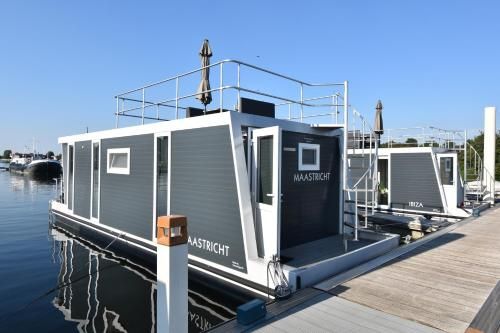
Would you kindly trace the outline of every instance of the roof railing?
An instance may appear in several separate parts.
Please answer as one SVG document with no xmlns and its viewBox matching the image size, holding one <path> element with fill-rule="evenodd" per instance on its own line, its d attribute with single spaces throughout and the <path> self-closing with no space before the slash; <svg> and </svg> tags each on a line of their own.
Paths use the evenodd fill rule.
<svg viewBox="0 0 500 333">
<path fill-rule="evenodd" d="M 216 98 L 212 99 L 212 110 L 223 110 L 239 111 L 238 100 L 242 97 L 259 96 L 258 98 L 276 105 L 277 117 L 304 122 L 308 119 L 314 118 L 340 125 L 344 124 L 342 112 L 346 82 L 338 83 L 310 83 L 257 66 L 237 60 L 227 59 L 159 81 L 116 95 L 116 127 L 119 127 L 119 118 L 123 116 L 141 119 L 141 125 L 147 120 L 170 120 L 184 118 L 183 112 L 189 107 L 195 106 L 200 102 L 194 99 L 200 94 L 196 89 L 201 78 L 201 70 L 211 69 L 210 76 L 216 79 L 211 82 L 212 88 L 200 93 L 206 93 L 210 92 L 215 98 L 218 93 L 218 104 Z M 269 80 L 280 80 L 278 84 L 265 88 Z M 265 75 L 264 79 L 255 79 L 256 75 Z M 305 90 L 314 90 L 314 94 L 310 97 L 310 92 Z M 241 80 L 247 76 L 246 83 Z M 252 84 L 258 88 L 251 87 Z M 218 81 L 218 85 L 213 84 Z"/>
<path fill-rule="evenodd" d="M 465 141 L 466 135 L 465 130 L 447 130 L 431 126 L 427 127 L 414 127 L 390 129 L 385 129 L 384 133 L 381 137 L 381 148 L 415 147 L 437 147 L 449 149 L 455 149 L 463 146 Z"/>
</svg>

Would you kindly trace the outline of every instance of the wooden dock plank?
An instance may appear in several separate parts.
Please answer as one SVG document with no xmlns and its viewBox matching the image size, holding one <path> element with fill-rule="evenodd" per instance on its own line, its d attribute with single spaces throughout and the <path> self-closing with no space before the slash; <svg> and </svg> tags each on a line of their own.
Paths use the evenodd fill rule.
<svg viewBox="0 0 500 333">
<path fill-rule="evenodd" d="M 481 332 L 486 333 L 496 333 L 500 332 L 500 282 L 498 282 L 493 290 L 485 302 L 482 306 L 480 310 L 476 315 L 466 332 L 467 333 Z"/>
<path fill-rule="evenodd" d="M 373 274 L 374 278 L 381 276 L 384 281 L 390 282 L 394 280 L 406 281 L 413 285 L 428 288 L 434 290 L 439 290 L 447 293 L 450 297 L 463 295 L 466 297 L 470 297 L 474 295 L 474 293 L 483 291 L 488 292 L 491 288 L 491 284 L 484 283 L 480 283 L 455 276 L 438 272 L 433 272 L 421 271 L 411 267 L 400 266 L 396 267 L 388 267 L 386 273 L 391 273 L 391 279 L 387 279 L 383 274 Z M 485 300 L 482 296 L 481 300 Z"/>
<path fill-rule="evenodd" d="M 463 308 L 468 309 L 473 313 L 477 310 L 475 307 L 471 307 L 468 298 L 473 298 L 480 302 L 484 301 L 483 297 L 476 297 L 474 292 L 469 293 L 466 298 L 462 296 L 457 289 L 437 287 L 430 282 L 425 285 L 420 283 L 420 281 L 411 277 L 402 275 L 397 275 L 393 273 L 390 280 L 388 280 L 384 277 L 378 277 L 372 276 L 371 281 L 385 287 L 392 288 L 397 288 L 405 290 L 411 289 L 413 294 L 423 297 L 430 296 L 434 301 L 452 309 L 456 307 L 458 310 Z M 455 297 L 455 304 L 448 305 L 450 297 Z"/>
<path fill-rule="evenodd" d="M 484 302 L 500 278 L 500 207 L 488 211 L 472 222 L 459 227 L 447 234 L 426 243 L 410 252 L 350 281 L 344 283 L 338 288 L 342 292 L 331 291 L 341 298 L 404 318 L 417 321 L 448 332 L 464 332 L 468 327 L 483 303 L 490 308 L 492 303 Z"/>
</svg>

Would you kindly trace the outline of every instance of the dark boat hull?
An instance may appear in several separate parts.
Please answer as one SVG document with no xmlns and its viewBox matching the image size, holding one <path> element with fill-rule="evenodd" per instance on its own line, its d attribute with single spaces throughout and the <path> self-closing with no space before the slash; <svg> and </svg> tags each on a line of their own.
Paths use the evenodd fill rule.
<svg viewBox="0 0 500 333">
<path fill-rule="evenodd" d="M 62 173 L 62 168 L 61 164 L 55 161 L 44 161 L 42 162 L 28 164 L 25 169 L 29 176 L 36 179 L 40 179 L 49 180 L 55 178 L 59 178 Z"/>
</svg>

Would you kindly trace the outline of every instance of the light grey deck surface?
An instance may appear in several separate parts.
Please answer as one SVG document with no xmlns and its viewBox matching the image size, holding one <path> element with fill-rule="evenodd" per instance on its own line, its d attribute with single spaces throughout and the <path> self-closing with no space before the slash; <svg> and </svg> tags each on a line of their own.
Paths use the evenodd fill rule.
<svg viewBox="0 0 500 333">
<path fill-rule="evenodd" d="M 376 241 L 362 240 L 355 242 L 349 240 L 345 242 L 343 239 L 342 235 L 335 235 L 286 249 L 281 251 L 281 255 L 287 257 L 292 258 L 292 260 L 285 262 L 285 265 L 295 267 L 301 267 L 315 263 L 320 261 L 338 256 L 355 250 L 373 243 Z"/>
<path fill-rule="evenodd" d="M 500 278 L 500 207 L 483 212 L 482 216 L 440 237 L 428 242 L 408 253 L 372 271 L 334 288 L 331 292 L 346 300 L 362 304 L 374 309 L 403 318 L 420 322 L 447 332 L 464 332 L 475 316 Z"/>
<path fill-rule="evenodd" d="M 288 314 L 283 317 L 278 316 L 276 320 L 269 322 L 264 326 L 251 330 L 255 332 L 305 332 L 309 333 L 316 332 L 370 332 L 391 333 L 395 332 L 408 333 L 432 333 L 441 331 L 426 326 L 372 309 L 368 307 L 351 302 L 344 299 L 323 293 L 293 309 L 292 314 Z"/>
</svg>

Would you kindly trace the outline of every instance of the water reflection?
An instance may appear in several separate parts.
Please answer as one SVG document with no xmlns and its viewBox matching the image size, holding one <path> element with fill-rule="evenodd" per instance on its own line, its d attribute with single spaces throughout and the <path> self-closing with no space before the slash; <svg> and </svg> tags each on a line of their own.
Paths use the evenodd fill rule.
<svg viewBox="0 0 500 333">
<path fill-rule="evenodd" d="M 13 192 L 22 192 L 30 195 L 32 200 L 36 200 L 39 199 L 37 194 L 41 191 L 45 194 L 47 191 L 47 185 L 53 185 L 52 188 L 53 196 L 55 199 L 60 191 L 61 184 L 60 179 L 42 180 L 30 177 L 31 176 L 14 173 L 10 173 L 9 179 L 10 187 Z M 2 171 L 8 173 L 8 171 Z"/>
<path fill-rule="evenodd" d="M 124 261 L 106 252 L 101 252 L 91 244 L 72 237 L 56 229 L 50 229 L 54 244 L 53 251 L 53 260 L 60 263 L 56 292 L 51 304 L 63 314 L 65 321 L 75 323 L 78 332 L 156 332 L 156 275 L 145 268 Z M 235 316 L 235 310 L 237 306 L 249 300 L 251 296 L 232 291 L 226 286 L 217 286 L 218 282 L 209 281 L 206 277 L 190 271 L 188 296 L 189 304 L 189 332 L 198 332 L 206 330 Z"/>
<path fill-rule="evenodd" d="M 51 232 L 55 243 L 55 256 L 60 260 L 60 269 L 58 277 L 58 288 L 52 303 L 64 316 L 65 321 L 74 322 L 79 332 L 105 332 L 109 331 L 124 332 L 153 332 L 155 328 L 155 296 L 156 290 L 155 277 L 150 273 L 137 267 L 126 266 L 118 260 L 109 255 L 100 252 L 90 246 L 76 239 L 69 237 L 53 228 Z"/>
</svg>

